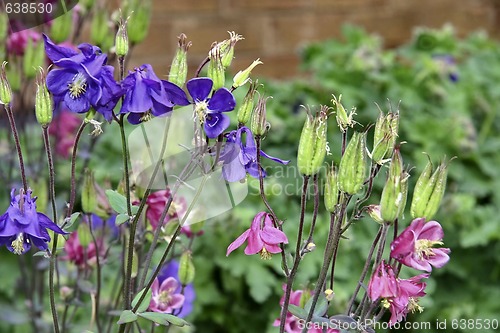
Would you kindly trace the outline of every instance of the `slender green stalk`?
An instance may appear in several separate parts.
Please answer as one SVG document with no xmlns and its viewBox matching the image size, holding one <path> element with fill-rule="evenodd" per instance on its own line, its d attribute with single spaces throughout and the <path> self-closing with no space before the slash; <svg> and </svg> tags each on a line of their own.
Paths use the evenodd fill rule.
<svg viewBox="0 0 500 333">
<path fill-rule="evenodd" d="M 313 238 L 314 231 L 319 209 L 319 204 L 320 198 L 319 193 L 318 178 L 318 174 L 315 174 L 313 178 L 313 182 L 314 202 L 313 215 L 309 234 L 307 239 L 302 250 L 301 254 L 304 255 L 306 252 L 307 245 L 312 242 Z"/>
<path fill-rule="evenodd" d="M 304 220 L 306 205 L 306 201 L 309 178 L 309 176 L 303 175 L 303 184 L 301 200 L 301 211 L 299 223 L 297 243 L 296 244 L 295 256 L 293 265 L 289 275 L 288 276 L 283 305 L 280 317 L 280 333 L 284 333 L 285 328 L 286 316 L 287 316 L 290 299 L 291 292 L 293 285 L 294 280 L 301 260 L 301 255 L 302 237 L 304 225 Z"/>
<path fill-rule="evenodd" d="M 57 256 L 57 252 L 58 234 L 54 232 L 52 248 L 49 267 L 49 295 L 52 315 L 54 331 L 56 333 L 60 332 L 57 309 L 55 301 L 54 280 L 54 276 L 55 264 Z M 42 126 L 42 130 L 44 143 L 47 156 L 48 165 L 49 171 L 49 196 L 51 203 L 54 223 L 57 223 L 57 212 L 55 200 L 55 181 L 53 161 L 52 156 L 49 137 L 48 130 L 48 126 Z"/>
<path fill-rule="evenodd" d="M 19 137 L 13 113 L 10 104 L 5 104 L 4 107 L 5 111 L 6 111 L 9 122 L 14 139 L 16 149 L 20 166 L 20 170 L 23 187 L 25 193 L 27 192 L 28 188 L 26 176 L 25 171 L 24 161 L 21 148 Z"/>
<path fill-rule="evenodd" d="M 94 244 L 95 249 L 96 265 L 96 275 L 97 282 L 96 282 L 95 305 L 95 314 L 96 312 L 95 320 L 97 328 L 98 333 L 102 333 L 102 327 L 100 321 L 99 313 L 101 288 L 102 279 L 101 275 L 100 254 L 101 247 L 98 243 L 96 238 L 94 232 L 92 225 L 92 214 L 87 215 L 88 220 L 90 233 Z"/>
</svg>

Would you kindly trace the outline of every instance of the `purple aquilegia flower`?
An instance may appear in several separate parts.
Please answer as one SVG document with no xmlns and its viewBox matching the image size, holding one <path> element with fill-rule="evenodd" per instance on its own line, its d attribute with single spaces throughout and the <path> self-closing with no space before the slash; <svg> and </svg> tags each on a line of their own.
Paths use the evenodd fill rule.
<svg viewBox="0 0 500 333">
<path fill-rule="evenodd" d="M 15 188 L 11 192 L 11 202 L 9 207 L 5 213 L 0 216 L 0 245 L 5 245 L 9 251 L 19 255 L 25 253 L 30 249 L 32 243 L 41 250 L 47 250 L 50 239 L 47 229 L 50 229 L 59 234 L 67 234 L 45 215 L 36 211 L 36 197 L 32 198 L 31 195 L 32 192 L 29 188 L 26 193 L 21 189 L 18 195 L 15 195 Z"/>
<path fill-rule="evenodd" d="M 178 310 L 183 306 L 185 298 L 180 292 L 181 287 L 177 280 L 172 277 L 167 277 L 160 285 L 159 279 L 155 278 L 151 288 L 152 292 L 152 296 L 149 307 L 149 310 L 156 312 L 165 313 L 173 313 L 174 310 Z"/>
<path fill-rule="evenodd" d="M 56 45 L 44 34 L 45 48 L 48 57 L 58 68 L 50 71 L 47 76 L 47 86 L 49 90 L 54 96 L 54 101 L 57 103 L 62 101 L 70 111 L 77 113 L 85 113 L 92 107 L 104 116 L 106 120 L 111 121 L 112 117 L 112 111 L 122 93 L 122 89 L 115 81 L 113 75 L 114 67 L 106 65 L 107 57 L 98 47 L 87 43 L 78 45 L 79 53 L 71 48 Z"/>
<path fill-rule="evenodd" d="M 270 259 L 272 254 L 279 253 L 281 252 L 280 243 L 288 244 L 288 240 L 285 234 L 280 230 L 274 226 L 269 213 L 261 212 L 254 217 L 250 229 L 248 229 L 233 242 L 228 247 L 226 255 L 227 256 L 233 251 L 247 241 L 248 243 L 244 251 L 245 255 L 252 255 L 258 253 L 260 253 L 262 259 Z"/>
<path fill-rule="evenodd" d="M 231 111 L 235 108 L 236 102 L 234 97 L 230 91 L 224 87 L 217 90 L 210 96 L 213 86 L 213 81 L 209 78 L 193 78 L 186 83 L 186 86 L 193 100 L 195 114 L 200 122 L 204 126 L 204 130 L 208 138 L 216 138 L 226 130 L 230 123 L 230 118 L 223 113 Z"/>
<path fill-rule="evenodd" d="M 245 178 L 247 172 L 254 178 L 259 178 L 259 172 L 257 160 L 257 149 L 254 137 L 250 129 L 244 126 L 237 130 L 231 131 L 227 136 L 227 140 L 220 158 L 223 162 L 222 170 L 222 174 L 225 180 L 231 182 L 239 181 Z M 282 160 L 268 155 L 260 149 L 260 155 L 267 158 L 284 165 L 288 164 L 289 161 Z M 266 175 L 265 171 L 261 166 L 261 171 L 264 178 Z M 244 141 L 243 137 L 244 133 L 246 137 Z"/>
<path fill-rule="evenodd" d="M 184 318 L 192 312 L 193 308 L 193 304 L 196 296 L 193 284 L 189 284 L 184 287 L 183 296 L 184 294 L 184 302 L 181 309 L 175 310 L 173 314 L 179 317 Z M 158 276 L 158 279 L 160 283 L 164 281 L 168 278 L 173 278 L 178 281 L 179 266 L 179 262 L 175 260 L 171 260 L 168 264 L 163 267 Z"/>
<path fill-rule="evenodd" d="M 425 218 L 416 218 L 392 243 L 390 256 L 405 265 L 416 269 L 429 272 L 432 271 L 431 265 L 437 268 L 444 266 L 449 260 L 450 248 L 433 248 L 434 245 L 442 245 L 442 239 L 444 235 L 442 227 L 438 222 L 434 221 L 425 222 Z"/>
<path fill-rule="evenodd" d="M 148 119 L 152 116 L 162 116 L 173 110 L 173 106 L 178 105 L 188 105 L 189 103 L 183 90 L 171 82 L 159 79 L 154 72 L 152 66 L 148 64 L 145 64 L 129 72 L 128 76 L 124 79 L 122 85 L 126 92 L 120 112 L 121 113 L 129 113 L 127 119 L 132 124 L 137 124 Z"/>
</svg>

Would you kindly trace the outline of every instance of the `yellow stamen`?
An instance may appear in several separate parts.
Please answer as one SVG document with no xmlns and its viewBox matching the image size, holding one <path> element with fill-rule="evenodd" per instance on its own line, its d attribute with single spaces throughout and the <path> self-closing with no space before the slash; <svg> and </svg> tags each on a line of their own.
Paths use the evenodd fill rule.
<svg viewBox="0 0 500 333">
<path fill-rule="evenodd" d="M 415 242 L 415 250 L 417 254 L 420 259 L 428 258 L 434 256 L 434 253 L 432 247 L 435 245 L 443 245 L 443 242 L 439 241 L 435 241 L 424 239 L 420 239 Z"/>
<path fill-rule="evenodd" d="M 202 125 L 204 124 L 207 113 L 206 111 L 208 110 L 208 104 L 206 101 L 202 101 L 200 102 L 196 102 L 195 104 L 194 113 L 195 111 L 195 115 L 198 119 L 201 126 Z"/>
<path fill-rule="evenodd" d="M 272 254 L 269 252 L 267 250 L 264 246 L 260 252 L 261 259 L 266 260 L 270 260 L 272 258 Z"/>
<path fill-rule="evenodd" d="M 78 98 L 86 92 L 87 85 L 85 76 L 81 73 L 77 73 L 73 78 L 73 81 L 68 84 L 68 88 L 69 90 L 70 96 L 73 100 Z"/>
<path fill-rule="evenodd" d="M 24 234 L 22 233 L 20 233 L 17 237 L 11 244 L 15 254 L 20 255 L 24 252 Z"/>
<path fill-rule="evenodd" d="M 408 306 L 408 310 L 412 312 L 413 313 L 417 312 L 422 313 L 424 309 L 423 307 L 418 304 L 418 299 L 410 296 Z"/>
</svg>

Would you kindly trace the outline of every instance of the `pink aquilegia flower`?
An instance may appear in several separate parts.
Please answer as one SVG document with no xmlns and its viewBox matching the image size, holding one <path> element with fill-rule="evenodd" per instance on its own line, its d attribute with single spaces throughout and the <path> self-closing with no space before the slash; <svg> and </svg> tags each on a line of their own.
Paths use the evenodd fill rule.
<svg viewBox="0 0 500 333">
<path fill-rule="evenodd" d="M 55 117 L 49 129 L 49 134 L 55 137 L 55 150 L 57 155 L 63 158 L 68 158 L 72 151 L 74 146 L 75 136 L 77 130 L 81 123 L 81 119 L 75 114 L 71 112 L 66 109 L 64 109 Z"/>
<path fill-rule="evenodd" d="M 165 313 L 171 313 L 175 310 L 182 308 L 185 299 L 184 295 L 180 293 L 181 289 L 180 285 L 176 279 L 172 277 L 168 277 L 160 284 L 158 278 L 155 278 L 151 288 L 152 292 L 152 296 L 149 307 L 149 310 L 156 312 Z"/>
<path fill-rule="evenodd" d="M 399 291 L 396 277 L 393 268 L 389 265 L 383 260 L 379 265 L 378 265 L 369 282 L 368 289 L 368 294 L 370 298 L 374 301 L 380 298 L 390 298 L 398 296 Z"/>
<path fill-rule="evenodd" d="M 250 229 L 248 229 L 233 242 L 229 246 L 227 250 L 226 256 L 239 247 L 246 241 L 248 243 L 244 251 L 245 255 L 252 255 L 258 253 L 260 253 L 262 259 L 270 259 L 272 254 L 279 253 L 281 252 L 280 243 L 288 244 L 288 240 L 285 234 L 280 230 L 274 226 L 269 213 L 261 212 L 254 217 Z"/>
<path fill-rule="evenodd" d="M 97 260 L 97 254 L 98 254 L 102 265 L 102 261 L 105 255 L 106 250 L 105 250 L 102 237 L 97 239 L 97 252 L 96 247 L 93 241 L 89 243 L 87 247 L 83 247 L 80 242 L 78 236 L 78 231 L 72 233 L 66 242 L 65 241 L 64 248 L 67 254 L 61 259 L 68 260 L 73 263 L 81 269 L 94 266 Z"/>
<path fill-rule="evenodd" d="M 441 226 L 438 222 L 434 221 L 425 222 L 425 218 L 416 218 L 392 243 L 390 256 L 405 265 L 416 269 L 429 272 L 432 271 L 431 265 L 437 268 L 444 266 L 449 260 L 450 248 L 434 248 L 433 245 L 442 245 L 442 239 L 444 234 Z"/>
<path fill-rule="evenodd" d="M 391 313 L 391 317 L 389 322 L 391 326 L 404 319 L 408 312 L 423 311 L 422 307 L 418 303 L 418 298 L 425 296 L 425 291 L 426 283 L 420 280 L 429 277 L 429 274 L 421 274 L 408 279 L 402 279 L 396 278 L 393 268 L 383 261 L 377 267 L 369 281 L 368 290 L 368 295 L 373 302 L 380 300 L 383 307 L 389 309 Z"/>
</svg>

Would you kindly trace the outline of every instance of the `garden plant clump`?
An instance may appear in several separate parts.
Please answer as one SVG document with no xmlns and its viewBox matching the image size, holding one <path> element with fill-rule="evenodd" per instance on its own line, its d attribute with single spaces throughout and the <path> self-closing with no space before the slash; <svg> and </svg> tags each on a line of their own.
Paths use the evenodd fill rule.
<svg viewBox="0 0 500 333">
<path fill-rule="evenodd" d="M 409 313 L 424 311 L 419 302 L 435 270 L 448 264 L 450 249 L 443 245 L 444 229 L 435 218 L 445 193 L 450 158 L 428 154 L 426 167 L 418 171 L 402 160 L 413 144 L 400 131 L 406 115 L 390 105 L 388 113 L 379 109 L 373 123 L 365 123 L 346 103 L 353 104 L 348 96 L 329 92 L 325 102 L 298 107 L 305 117 L 299 136 L 290 149 L 296 150 L 296 163 L 270 155 L 263 150 L 280 128 L 271 127 L 273 101 L 250 72 L 262 62 L 258 59 L 237 73 L 229 83 L 227 78 L 236 47 L 243 37 L 231 31 L 227 39 L 209 46 L 206 58 L 188 80 L 187 54 L 191 44 L 182 33 L 167 79 L 148 64 L 128 69 L 128 56 L 135 45 L 144 39 L 151 9 L 136 1 L 129 1 L 114 24 L 114 42 L 92 30 L 90 43 L 75 45 L 82 20 L 89 15 L 90 6 L 77 9 L 73 34 L 69 20 L 66 35 L 53 31 L 53 35 L 21 31 L 9 35 L 11 42 L 25 40 L 18 55 L 9 54 L 0 71 L 0 99 L 9 128 L 9 148 L 14 152 L 9 171 L 3 175 L 11 195 L 0 217 L 0 243 L 7 262 L 18 260 L 20 278 L 14 295 L 27 301 L 9 310 L 17 315 L 7 324 L 36 332 L 53 332 L 204 331 L 204 327 L 225 321 L 229 313 L 210 314 L 197 309 L 198 294 L 201 304 L 233 281 L 205 273 L 215 266 L 232 266 L 234 275 L 246 275 L 254 299 L 262 304 L 269 296 L 269 279 L 282 291 L 281 300 L 273 300 L 274 332 L 374 332 L 381 320 L 392 326 L 405 320 Z M 298 210 L 288 215 L 265 188 L 273 179 L 273 166 L 293 171 L 301 183 L 297 192 Z M 347 293 L 342 265 L 350 255 L 355 229 L 370 225 L 363 266 L 348 275 L 353 287 Z M 37 155 L 25 132 L 18 130 L 16 115 L 33 108 L 43 143 Z M 120 164 L 108 169 L 103 161 L 94 159 L 100 151 L 119 152 Z M 228 215 L 229 211 L 241 220 L 240 225 L 203 223 Z M 248 185 L 258 193 L 258 205 L 239 205 L 249 193 Z M 226 238 L 211 238 L 217 228 L 222 228 Z M 111 146 L 99 138 L 113 132 Z M 311 284 L 297 282 L 303 271 Z M 256 324 L 269 314 L 255 312 Z M 238 303 L 226 298 L 237 315 Z M 234 239 L 232 228 L 244 231 Z M 33 88 L 34 102 L 25 96 Z M 295 200 L 282 192 L 284 202 Z M 311 262 L 320 266 L 311 270 Z"/>
</svg>

